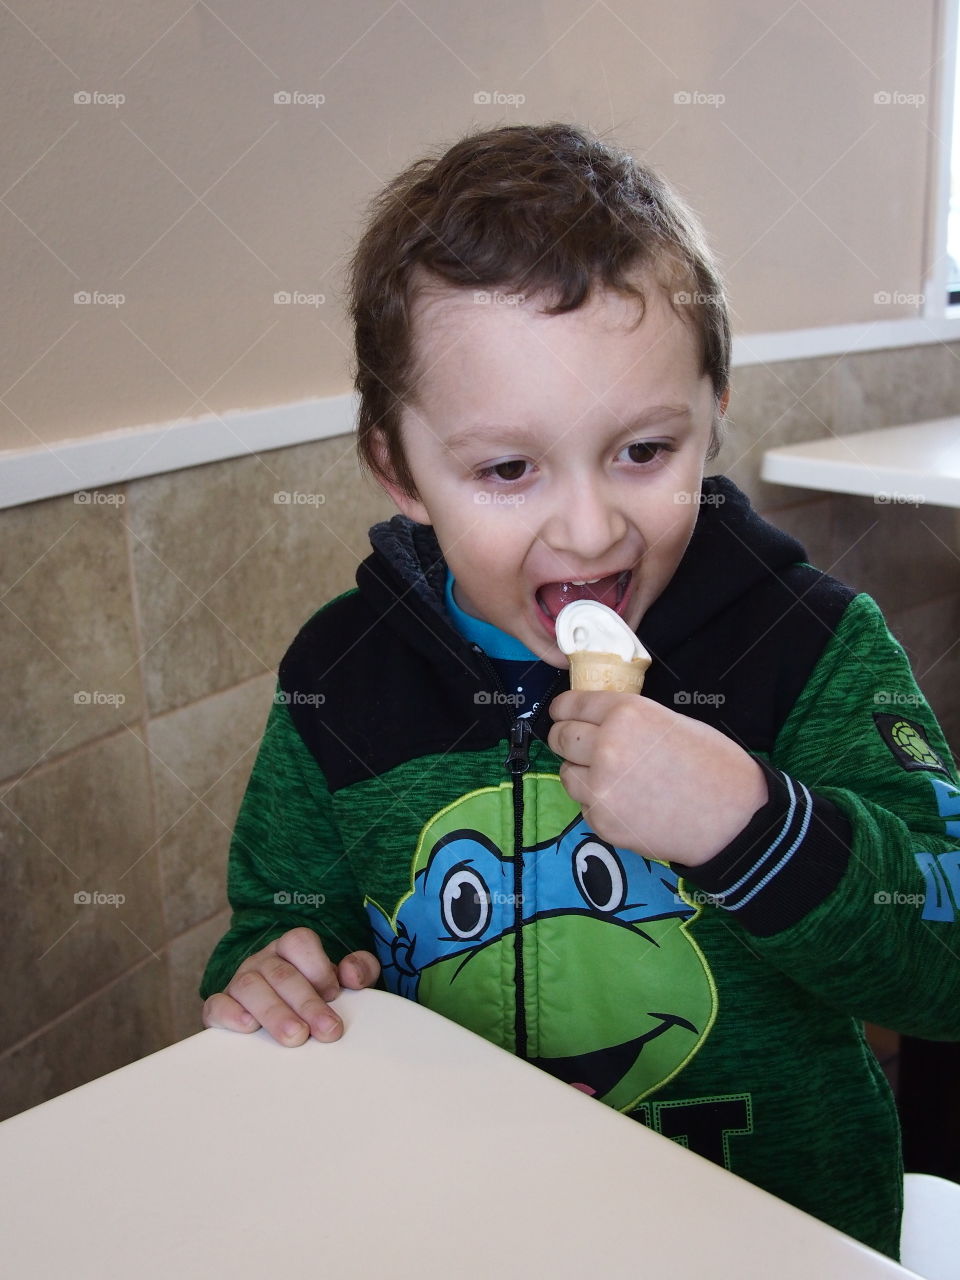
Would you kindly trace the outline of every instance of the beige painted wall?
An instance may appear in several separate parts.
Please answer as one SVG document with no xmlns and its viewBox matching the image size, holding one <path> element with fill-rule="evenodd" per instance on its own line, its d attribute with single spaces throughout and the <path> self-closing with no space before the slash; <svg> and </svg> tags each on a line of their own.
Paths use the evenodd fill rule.
<svg viewBox="0 0 960 1280">
<path fill-rule="evenodd" d="M 340 299 L 343 265 L 368 195 L 414 156 L 478 126 L 569 117 L 604 131 L 661 167 L 701 213 L 727 268 L 740 333 L 889 318 L 914 311 L 910 304 L 877 307 L 873 295 L 921 292 L 935 79 L 935 0 L 620 0 L 616 3 L 414 0 L 338 3 L 161 0 L 70 4 L 65 0 L 20 0 L 2 10 L 0 268 L 5 286 L 0 353 L 0 447 L 21 447 L 117 428 L 341 392 L 348 388 L 349 334 Z M 321 305 L 275 305 L 277 290 L 326 296 Z M 275 93 L 325 94 L 323 105 L 275 104 Z M 522 106 L 475 103 L 482 91 L 525 96 Z M 74 303 L 77 292 L 124 296 L 122 305 Z M 925 96 L 921 105 L 875 103 L 876 93 Z M 77 94 L 124 95 L 123 103 L 74 101 Z M 677 94 L 723 96 L 716 104 L 674 101 Z"/>
</svg>

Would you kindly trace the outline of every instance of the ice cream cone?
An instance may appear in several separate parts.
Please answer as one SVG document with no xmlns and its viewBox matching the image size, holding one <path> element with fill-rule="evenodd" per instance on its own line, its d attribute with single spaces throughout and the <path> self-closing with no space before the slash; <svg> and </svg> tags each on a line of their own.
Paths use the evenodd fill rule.
<svg viewBox="0 0 960 1280">
<path fill-rule="evenodd" d="M 614 653 L 575 651 L 568 655 L 570 667 L 570 689 L 581 691 L 610 691 L 624 693 L 640 693 L 647 668 L 650 664 L 650 658 L 638 657 L 628 661 Z"/>
</svg>

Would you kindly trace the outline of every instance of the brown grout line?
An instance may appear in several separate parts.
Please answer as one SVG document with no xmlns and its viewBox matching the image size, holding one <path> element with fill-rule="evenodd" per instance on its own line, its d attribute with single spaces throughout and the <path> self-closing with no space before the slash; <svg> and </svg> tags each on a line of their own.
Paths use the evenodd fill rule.
<svg viewBox="0 0 960 1280">
<path fill-rule="evenodd" d="M 127 518 L 122 521 L 134 637 L 134 654 L 144 655 L 142 612 L 138 582 L 134 560 L 133 533 L 131 526 L 133 515 L 131 506 L 127 505 Z M 149 758 L 145 758 L 148 814 L 148 824 L 153 843 L 151 847 L 156 847 L 160 838 L 156 789 L 156 772 Z M 167 939 L 167 916 L 164 869 L 162 852 L 158 852 L 156 859 L 156 871 L 158 882 L 158 903 L 161 938 Z M 144 716 L 141 733 L 144 741 L 149 743 L 150 718 L 147 685 L 143 658 L 138 656 L 136 664 Z M 168 1028 L 172 1034 L 175 1018 L 171 966 L 167 963 L 164 986 L 164 998 Z"/>
<path fill-rule="evenodd" d="M 116 735 L 137 727 L 143 736 L 147 738 L 147 728 L 149 724 L 198 705 L 208 700 L 242 688 L 246 685 L 269 674 L 276 675 L 275 671 L 265 670 L 223 688 L 206 693 L 194 700 L 152 715 L 148 712 L 143 717 L 119 724 L 116 728 L 110 728 L 69 748 L 16 773 L 0 779 L 0 791 L 5 791 L 16 784 L 29 774 L 31 780 L 53 767 L 58 766 L 89 747 L 100 745 Z"/>
<path fill-rule="evenodd" d="M 149 956 L 137 962 L 97 989 L 85 995 L 71 1006 L 16 1042 L 0 1052 L 0 1066 L 8 1058 L 42 1036 L 46 1034 L 60 1024 L 73 1017 L 93 1002 L 147 965 L 156 961 L 157 956 Z M 162 958 L 167 947 L 165 943 L 157 954 Z M 172 1021 L 168 1029 L 172 1034 Z"/>
<path fill-rule="evenodd" d="M 265 668 L 264 670 L 244 678 L 222 688 L 213 690 L 203 694 L 199 697 L 181 705 L 148 715 L 146 719 L 151 722 L 158 721 L 168 716 L 176 714 L 190 708 L 198 706 L 204 702 L 241 688 L 270 674 L 276 679 L 277 672 L 275 668 Z"/>
<path fill-rule="evenodd" d="M 146 720 L 137 719 L 126 722 L 122 722 L 115 728 L 106 730 L 47 759 L 39 761 L 32 766 L 0 780 L 0 787 L 5 789 L 5 794 L 23 779 L 29 776 L 30 781 L 37 777 L 42 777 L 52 768 L 68 761 L 89 747 L 102 744 L 128 730 L 132 727 L 145 727 Z"/>
<path fill-rule="evenodd" d="M 229 902 L 225 898 L 223 904 L 207 916 L 193 923 L 173 936 L 166 938 L 163 949 L 169 948 L 173 944 L 193 932 L 210 924 L 220 916 L 226 913 L 229 927 L 229 920 L 232 910 Z"/>
</svg>

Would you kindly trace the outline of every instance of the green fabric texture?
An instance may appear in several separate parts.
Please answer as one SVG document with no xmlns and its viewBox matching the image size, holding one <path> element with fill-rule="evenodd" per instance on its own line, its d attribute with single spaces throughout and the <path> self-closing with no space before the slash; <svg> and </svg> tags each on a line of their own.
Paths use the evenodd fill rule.
<svg viewBox="0 0 960 1280">
<path fill-rule="evenodd" d="M 939 856 L 960 844 L 948 834 L 932 779 L 960 788 L 944 738 L 874 600 L 861 594 L 849 606 L 771 750 L 768 762 L 843 810 L 853 829 L 852 857 L 838 888 L 796 925 L 770 937 L 756 938 L 723 908 L 702 904 L 687 926 L 709 969 L 716 997 L 716 1021 L 683 1069 L 629 1114 L 672 1137 L 680 1117 L 711 1116 L 722 1149 L 719 1158 L 732 1171 L 893 1257 L 897 1257 L 902 1184 L 896 1111 L 886 1080 L 864 1040 L 861 1019 L 929 1038 L 960 1038 L 960 953 L 956 923 L 921 918 L 926 882 L 915 855 Z M 354 949 L 375 950 L 365 898 L 390 915 L 410 888 L 412 860 L 423 828 L 446 806 L 473 792 L 505 782 L 506 740 L 488 750 L 419 758 L 330 795 L 318 765 L 295 729 L 286 705 L 274 704 L 234 831 L 227 882 L 233 922 L 208 962 L 201 987 L 203 997 L 224 989 L 243 960 L 289 929 L 303 925 L 316 931 L 334 963 Z M 918 725 L 949 771 L 907 770 L 894 758 L 874 722 L 873 712 L 894 709 Z M 554 775 L 560 763 L 541 742 L 532 743 L 530 771 Z M 576 996 L 592 999 L 587 966 Z M 508 848 L 510 811 L 505 804 L 502 837 Z M 505 1010 L 516 993 L 502 991 Z M 615 1002 L 617 991 L 597 995 Z"/>
</svg>

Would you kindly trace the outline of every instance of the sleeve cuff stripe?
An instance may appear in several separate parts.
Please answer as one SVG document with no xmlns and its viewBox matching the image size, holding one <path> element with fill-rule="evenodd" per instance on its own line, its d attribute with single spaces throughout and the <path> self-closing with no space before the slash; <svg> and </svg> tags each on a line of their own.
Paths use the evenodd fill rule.
<svg viewBox="0 0 960 1280">
<path fill-rule="evenodd" d="M 753 899 L 788 863 L 804 839 L 809 829 L 813 807 L 812 798 L 804 783 L 798 783 L 803 795 L 800 817 L 800 829 L 792 843 L 776 864 L 768 870 L 752 888 L 735 903 L 730 902 L 730 893 L 741 886 L 758 872 L 786 837 L 788 830 L 793 824 L 797 803 L 792 779 L 784 775 L 790 792 L 791 802 L 788 816 L 781 833 L 748 873 L 739 882 L 723 895 L 723 907 L 730 911 L 737 911 Z"/>
</svg>

